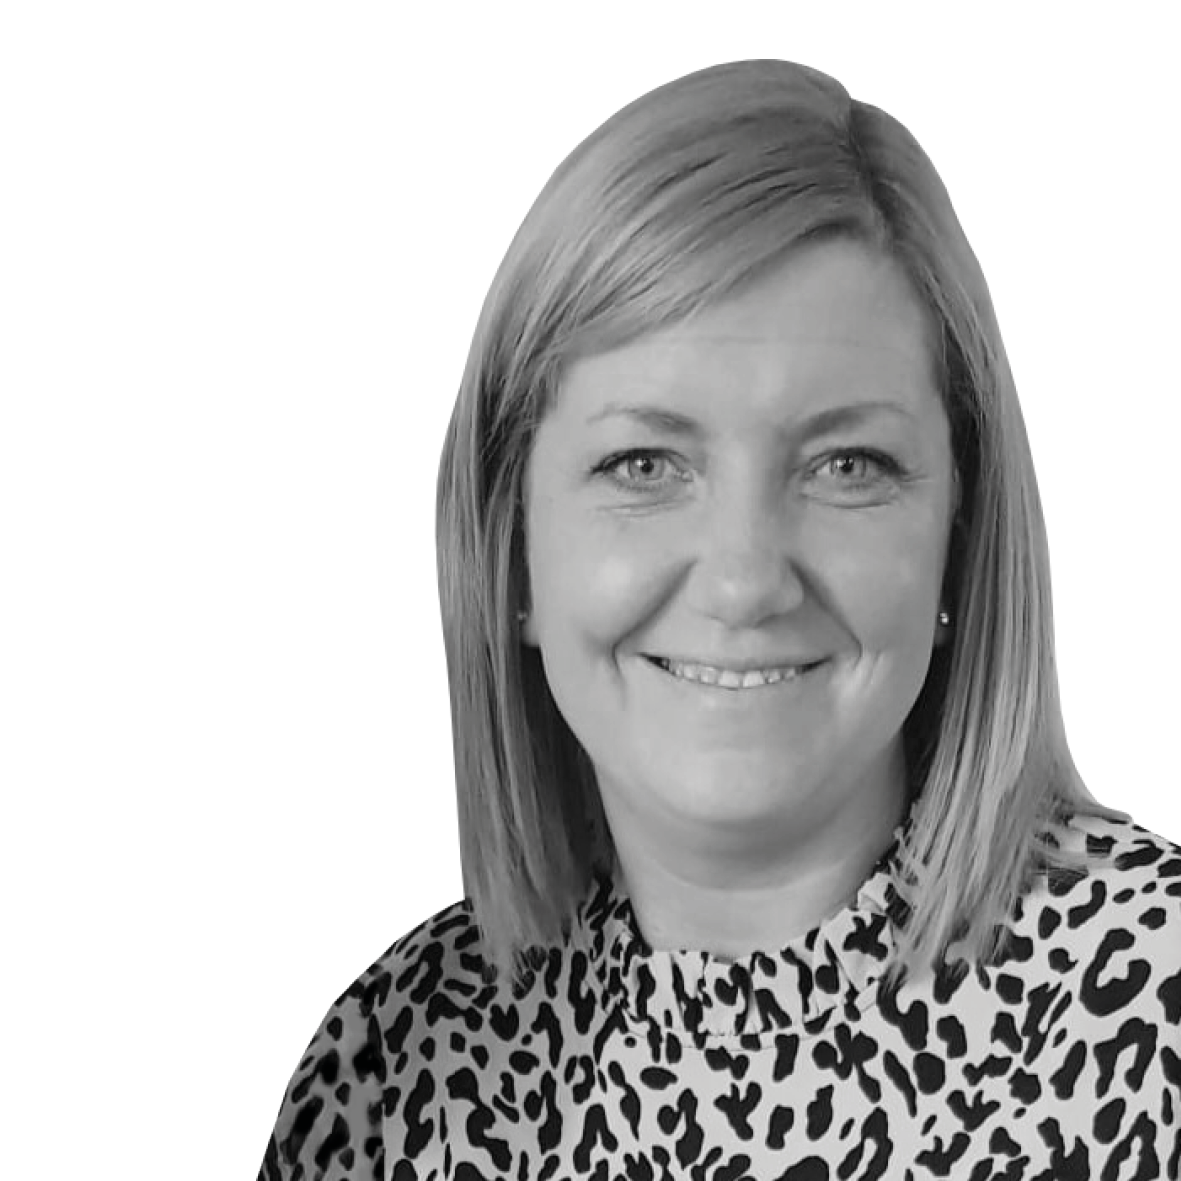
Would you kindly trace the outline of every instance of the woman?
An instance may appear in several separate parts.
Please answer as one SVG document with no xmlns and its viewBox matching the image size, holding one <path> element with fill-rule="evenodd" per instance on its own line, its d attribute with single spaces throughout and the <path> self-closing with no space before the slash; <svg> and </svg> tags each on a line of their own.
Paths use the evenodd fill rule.
<svg viewBox="0 0 1181 1181">
<path fill-rule="evenodd" d="M 402 938 L 333 1005 L 291 1082 L 260 1175 L 271 1178 L 1059 1177 L 1181 1175 L 1181 850 L 1089 796 L 1067 751 L 1055 676 L 1047 547 L 1027 436 L 985 282 L 934 169 L 908 131 L 819 72 L 779 61 L 752 61 L 703 70 L 641 97 L 588 138 L 554 174 L 515 238 L 484 305 L 443 452 L 439 486 L 439 579 L 451 691 L 465 898 Z"/>
</svg>

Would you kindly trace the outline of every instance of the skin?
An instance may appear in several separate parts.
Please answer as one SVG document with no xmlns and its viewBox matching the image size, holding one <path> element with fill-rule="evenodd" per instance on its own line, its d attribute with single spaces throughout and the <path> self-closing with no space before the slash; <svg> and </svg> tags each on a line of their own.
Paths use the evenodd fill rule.
<svg viewBox="0 0 1181 1181">
<path fill-rule="evenodd" d="M 801 246 L 755 286 L 679 325 L 573 363 L 535 439 L 525 478 L 526 551 L 531 605 L 523 641 L 539 648 L 550 691 L 595 768 L 622 876 L 646 940 L 655 949 L 693 948 L 727 959 L 781 947 L 850 902 L 904 815 L 906 797 L 902 726 L 924 683 L 934 644 L 945 641 L 937 622 L 950 529 L 958 496 L 948 421 L 939 397 L 930 322 L 898 264 L 850 240 Z M 823 659 L 821 667 L 783 685 L 733 691 L 681 681 L 649 662 L 645 653 L 725 664 L 776 664 L 781 657 Z M 693 432 L 615 412 L 611 405 L 654 407 L 693 419 Z M 817 414 L 873 401 L 895 405 L 816 430 Z M 849 450 L 861 447 L 883 452 L 904 467 L 901 475 Z M 632 447 L 643 452 L 596 473 L 595 467 Z"/>
</svg>

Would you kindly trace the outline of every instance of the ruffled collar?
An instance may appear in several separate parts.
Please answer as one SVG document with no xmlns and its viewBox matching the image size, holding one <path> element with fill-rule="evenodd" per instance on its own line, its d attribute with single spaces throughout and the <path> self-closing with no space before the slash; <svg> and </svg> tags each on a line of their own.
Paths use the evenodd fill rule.
<svg viewBox="0 0 1181 1181">
<path fill-rule="evenodd" d="M 641 933 L 626 888 L 609 873 L 598 873 L 572 927 L 572 940 L 588 958 L 589 975 L 605 1006 L 633 1026 L 660 1028 L 701 1038 L 735 1038 L 804 1030 L 823 1022 L 838 1004 L 860 1011 L 876 1001 L 874 987 L 889 965 L 906 908 L 895 887 L 899 856 L 912 824 L 910 816 L 899 825 L 852 902 L 774 953 L 757 951 L 729 961 L 706 952 L 651 949 Z"/>
</svg>

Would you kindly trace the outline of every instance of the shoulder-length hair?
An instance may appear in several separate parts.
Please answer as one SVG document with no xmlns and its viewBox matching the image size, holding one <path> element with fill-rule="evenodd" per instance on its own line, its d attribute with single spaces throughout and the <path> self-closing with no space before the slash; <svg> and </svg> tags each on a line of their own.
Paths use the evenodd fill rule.
<svg viewBox="0 0 1181 1181">
<path fill-rule="evenodd" d="M 664 85 L 626 106 L 580 144 L 552 175 L 511 243 L 483 305 L 442 451 L 437 500 L 438 578 L 450 690 L 463 878 L 492 971 L 519 977 L 533 959 L 527 952 L 562 937 L 596 870 L 610 868 L 614 853 L 591 764 L 549 694 L 538 651 L 521 643 L 518 611 L 528 605 L 521 491 L 534 433 L 559 389 L 564 366 L 576 356 L 617 347 L 737 293 L 803 241 L 836 234 L 859 240 L 897 259 L 931 315 L 961 497 L 949 544 L 943 600 L 954 616 L 954 638 L 934 650 L 926 682 L 903 728 L 912 808 L 895 881 L 907 919 L 888 973 L 893 983 L 942 960 L 953 941 L 967 958 L 985 962 L 1004 945 L 1003 923 L 1034 874 L 1084 870 L 1086 856 L 1059 838 L 1071 812 L 1129 820 L 1090 796 L 1071 759 L 1062 719 L 1055 664 L 1048 547 L 1027 433 L 986 282 L 933 165 L 906 127 L 817 70 L 778 60 L 753 60 L 711 67 Z"/>
</svg>

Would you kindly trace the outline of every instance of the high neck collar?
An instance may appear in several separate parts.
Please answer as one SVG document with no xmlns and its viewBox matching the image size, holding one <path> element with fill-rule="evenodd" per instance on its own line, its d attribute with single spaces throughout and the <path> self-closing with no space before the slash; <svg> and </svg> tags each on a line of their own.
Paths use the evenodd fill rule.
<svg viewBox="0 0 1181 1181">
<path fill-rule="evenodd" d="M 652 1025 L 707 1040 L 797 1031 L 822 1021 L 839 1004 L 860 1010 L 873 1002 L 875 985 L 889 965 L 904 906 L 894 886 L 899 854 L 911 826 L 909 817 L 899 825 L 852 902 L 774 952 L 755 951 L 730 961 L 700 950 L 653 950 L 642 936 L 626 886 L 606 871 L 597 875 L 572 927 L 573 941 L 588 957 L 592 985 L 598 987 L 604 1006 L 617 1009 L 627 1024 L 643 1027 Z"/>
</svg>

